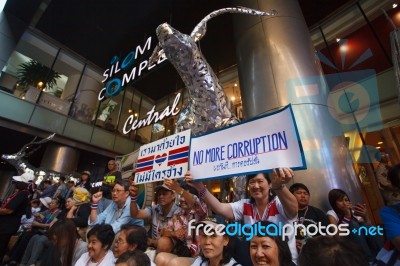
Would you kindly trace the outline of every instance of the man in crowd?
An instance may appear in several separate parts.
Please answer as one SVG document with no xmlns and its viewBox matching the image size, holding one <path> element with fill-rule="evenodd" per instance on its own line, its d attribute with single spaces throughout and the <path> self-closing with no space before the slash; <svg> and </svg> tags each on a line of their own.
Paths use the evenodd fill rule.
<svg viewBox="0 0 400 266">
<path fill-rule="evenodd" d="M 95 193 L 92 198 L 91 211 L 90 213 L 88 225 L 91 226 L 98 224 L 109 224 L 113 227 L 113 231 L 116 233 L 120 231 L 121 225 L 126 224 L 135 224 L 140 226 L 144 226 L 143 220 L 133 219 L 130 215 L 130 210 L 131 202 L 129 196 L 129 181 L 120 179 L 115 182 L 114 188 L 112 190 L 112 202 L 101 214 L 97 214 L 98 203 L 102 197 L 102 191 Z"/>
<path fill-rule="evenodd" d="M 68 189 L 65 182 L 66 179 L 65 176 L 60 176 L 58 183 L 58 186 L 56 191 L 53 196 L 53 198 L 58 198 L 56 197 L 60 196 L 65 199 L 65 197 L 68 191 Z"/>
<path fill-rule="evenodd" d="M 117 180 L 121 180 L 122 179 L 121 172 L 117 170 L 117 166 L 115 160 L 110 160 L 107 165 L 109 172 L 104 176 L 103 183 L 103 190 L 107 190 L 111 191 L 112 190 L 114 185 Z"/>
<path fill-rule="evenodd" d="M 294 183 L 289 189 L 292 194 L 294 195 L 297 200 L 298 204 L 298 217 L 296 223 L 304 225 L 306 227 L 311 224 L 318 225 L 319 222 L 323 226 L 328 226 L 329 224 L 327 217 L 323 211 L 313 206 L 309 205 L 310 198 L 310 194 L 309 190 L 307 186 L 301 183 Z M 310 236 L 305 235 L 305 231 L 300 228 L 296 235 L 296 247 L 299 252 L 304 240 Z"/>
<path fill-rule="evenodd" d="M 133 182 L 130 189 L 131 200 L 130 213 L 132 217 L 140 219 L 151 218 L 152 220 L 152 238 L 148 240 L 149 245 L 157 249 L 157 253 L 162 252 L 167 252 L 171 253 L 173 249 L 177 239 L 183 240 L 185 236 L 183 235 L 179 235 L 178 231 L 180 232 L 183 230 L 177 230 L 183 228 L 183 223 L 179 223 L 179 220 L 174 223 L 173 218 L 179 215 L 182 209 L 175 204 L 175 193 L 165 185 L 158 186 L 156 189 L 157 205 L 145 208 L 146 209 L 139 210 L 136 202 L 138 195 L 138 188 Z"/>
<path fill-rule="evenodd" d="M 51 180 L 44 180 L 43 183 L 43 189 L 40 195 L 40 198 L 51 197 L 49 198 L 53 197 L 54 194 L 57 188 L 56 186 L 52 185 L 52 184 Z"/>
</svg>

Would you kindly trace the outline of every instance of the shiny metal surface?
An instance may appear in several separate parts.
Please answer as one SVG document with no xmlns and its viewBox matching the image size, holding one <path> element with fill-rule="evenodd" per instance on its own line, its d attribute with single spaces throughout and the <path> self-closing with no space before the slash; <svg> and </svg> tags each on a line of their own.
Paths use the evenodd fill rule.
<svg viewBox="0 0 400 266">
<path fill-rule="evenodd" d="M 66 146 L 59 145 L 54 143 L 50 143 L 47 147 L 41 162 L 41 168 L 50 170 L 61 173 L 72 173 L 76 171 L 79 159 L 79 155 L 80 155 L 79 151 L 73 148 Z"/>
<path fill-rule="evenodd" d="M 305 153 L 308 169 L 303 171 L 297 171 L 294 181 L 304 183 L 310 188 L 311 196 L 311 204 L 330 209 L 327 196 L 329 191 L 334 188 L 340 188 L 346 190 L 353 202 L 363 202 L 362 195 L 358 178 L 354 170 L 340 126 L 329 114 L 327 104 L 328 92 L 314 55 L 314 51 L 306 24 L 297 0 L 253 1 L 250 7 L 248 1 L 234 1 L 235 5 L 245 6 L 262 10 L 276 9 L 279 15 L 272 17 L 234 17 L 236 45 L 241 92 L 245 118 L 249 118 L 275 110 L 290 103 L 292 104 L 299 132 Z"/>
</svg>

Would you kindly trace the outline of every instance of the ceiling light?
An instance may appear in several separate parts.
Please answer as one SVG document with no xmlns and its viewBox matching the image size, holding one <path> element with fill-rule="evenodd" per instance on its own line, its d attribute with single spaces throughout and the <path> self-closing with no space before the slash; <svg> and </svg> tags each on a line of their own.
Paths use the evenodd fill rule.
<svg viewBox="0 0 400 266">
<path fill-rule="evenodd" d="M 341 39 L 340 38 L 336 38 L 336 42 L 339 43 Z"/>
<path fill-rule="evenodd" d="M 137 117 L 138 115 L 138 113 L 135 113 L 134 116 Z"/>
<path fill-rule="evenodd" d="M 237 83 L 234 83 L 234 86 L 237 87 L 238 86 Z"/>
<path fill-rule="evenodd" d="M 377 143 L 378 145 L 383 144 L 383 142 L 381 141 Z"/>
<path fill-rule="evenodd" d="M 382 147 L 378 146 L 375 148 L 379 149 Z"/>
<path fill-rule="evenodd" d="M 231 98 L 231 101 L 235 101 L 235 97 L 233 95 Z"/>
<path fill-rule="evenodd" d="M 128 109 L 128 113 L 132 113 L 134 111 L 132 109 Z"/>
<path fill-rule="evenodd" d="M 397 3 L 393 3 L 392 7 L 393 9 L 397 7 Z"/>
</svg>

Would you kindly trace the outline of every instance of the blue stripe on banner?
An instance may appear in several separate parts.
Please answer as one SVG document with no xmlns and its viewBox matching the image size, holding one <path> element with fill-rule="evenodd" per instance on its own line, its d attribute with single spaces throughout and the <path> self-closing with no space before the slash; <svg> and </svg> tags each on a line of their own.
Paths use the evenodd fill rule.
<svg viewBox="0 0 400 266">
<path fill-rule="evenodd" d="M 136 167 L 137 168 L 143 167 L 151 165 L 153 165 L 153 160 L 149 161 L 143 162 L 137 164 Z"/>
<path fill-rule="evenodd" d="M 181 158 L 188 157 L 189 153 L 187 152 L 182 152 L 182 153 L 171 155 L 168 157 L 168 160 L 173 160 Z"/>
</svg>

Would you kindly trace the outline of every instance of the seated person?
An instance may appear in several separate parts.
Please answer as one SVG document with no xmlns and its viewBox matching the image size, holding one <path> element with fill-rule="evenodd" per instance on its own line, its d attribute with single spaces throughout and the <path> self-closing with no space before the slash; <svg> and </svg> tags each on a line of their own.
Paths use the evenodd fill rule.
<svg viewBox="0 0 400 266">
<path fill-rule="evenodd" d="M 134 205 L 137 207 L 136 204 L 131 204 L 131 201 L 129 197 L 129 182 L 126 180 L 117 180 L 114 187 L 112 191 L 112 198 L 113 202 L 107 207 L 103 213 L 97 214 L 98 203 L 102 197 L 102 193 L 101 191 L 94 194 L 92 198 L 91 211 L 90 213 L 88 225 L 91 226 L 98 224 L 110 224 L 112 227 L 115 233 L 120 231 L 121 225 L 129 223 L 134 224 L 141 226 L 145 226 L 143 220 L 131 218 L 130 211 L 131 206 Z"/>
<path fill-rule="evenodd" d="M 295 196 L 298 203 L 298 217 L 296 223 L 304 225 L 306 227 L 311 224 L 318 225 L 319 222 L 324 226 L 328 226 L 329 222 L 327 217 L 325 213 L 321 210 L 313 206 L 309 205 L 310 197 L 310 193 L 308 187 L 301 183 L 296 183 L 290 186 L 289 191 Z M 303 240 L 311 236 L 306 236 L 301 228 L 296 235 L 296 247 L 299 253 L 301 248 Z"/>
<path fill-rule="evenodd" d="M 343 190 L 339 189 L 332 189 L 328 195 L 330 204 L 333 210 L 328 211 L 327 215 L 330 223 L 335 225 L 344 224 L 348 224 L 348 228 L 351 232 L 353 229 L 357 229 L 361 226 L 367 227 L 371 226 L 367 223 L 367 213 L 365 204 L 355 204 L 353 213 L 353 206 L 349 199 L 348 195 Z M 383 241 L 378 236 L 359 234 L 349 234 L 346 238 L 352 241 L 358 245 L 367 256 L 368 260 L 372 262 L 383 245 Z"/>
<path fill-rule="evenodd" d="M 235 265 L 240 266 L 233 258 L 233 251 L 232 247 L 230 243 L 230 238 L 227 234 L 221 235 L 216 234 L 215 229 L 218 225 L 226 226 L 225 220 L 221 217 L 216 215 L 212 215 L 207 217 L 199 223 L 197 225 L 199 232 L 200 243 L 201 253 L 199 257 L 193 262 L 192 266 L 205 266 L 218 265 L 231 266 Z M 210 231 L 205 229 L 205 225 L 213 229 Z"/>
<path fill-rule="evenodd" d="M 391 182 L 388 177 L 388 172 L 390 168 L 389 165 L 390 159 L 389 154 L 382 152 L 376 154 L 376 160 L 380 162 L 375 170 L 376 178 L 377 176 L 378 185 L 382 193 L 384 199 L 387 205 L 391 205 L 395 204 L 400 203 L 400 189 L 394 186 Z"/>
<path fill-rule="evenodd" d="M 117 260 L 115 265 L 118 266 L 150 266 L 151 264 L 150 260 L 146 254 L 142 251 L 140 250 L 136 250 L 132 251 L 128 251 L 122 254 Z"/>
<path fill-rule="evenodd" d="M 175 194 L 173 190 L 164 185 L 156 187 L 156 191 L 157 205 L 145 208 L 146 209 L 139 210 L 136 202 L 138 195 L 138 188 L 133 181 L 130 189 L 130 193 L 132 202 L 130 206 L 130 213 L 132 217 L 140 219 L 152 218 L 152 236 L 149 240 L 149 245 L 157 249 L 157 253 L 162 252 L 166 252 L 171 253 L 178 240 L 184 240 L 184 234 L 179 234 L 179 233 L 183 227 L 183 222 L 174 222 L 173 217 L 180 214 L 181 208 L 175 204 Z"/>
<path fill-rule="evenodd" d="M 108 224 L 97 224 L 91 229 L 90 229 L 87 235 L 88 241 L 87 248 L 88 246 L 88 252 L 82 254 L 74 266 L 85 266 L 89 265 L 104 266 L 109 266 L 114 265 L 115 259 L 111 250 L 110 249 L 114 239 L 115 235 L 113 228 Z"/>
<path fill-rule="evenodd" d="M 360 247 L 343 237 L 320 236 L 308 240 L 303 247 L 299 256 L 299 262 L 298 266 L 318 266 L 322 265 L 327 266 L 366 266 L 370 265 L 365 255 L 360 248 Z"/>
<path fill-rule="evenodd" d="M 139 226 L 135 225 L 126 224 L 121 226 L 121 231 L 117 235 L 114 242 L 114 254 L 115 258 L 119 259 L 122 254 L 129 252 L 138 250 L 146 253 L 147 247 L 147 233 L 144 227 Z M 156 265 L 152 262 L 151 262 L 149 257 L 150 264 L 154 266 Z"/>
<path fill-rule="evenodd" d="M 292 261 L 290 249 L 289 248 L 287 242 L 283 241 L 281 236 L 277 232 L 273 232 L 272 231 L 273 235 L 268 235 L 262 234 L 258 231 L 256 231 L 254 236 L 250 241 L 250 254 L 251 260 L 254 266 L 263 265 L 267 265 L 296 266 Z M 271 225 L 275 225 L 273 223 L 266 221 L 262 221 L 257 223 L 265 227 Z M 278 228 L 278 226 L 275 227 Z"/>
</svg>

